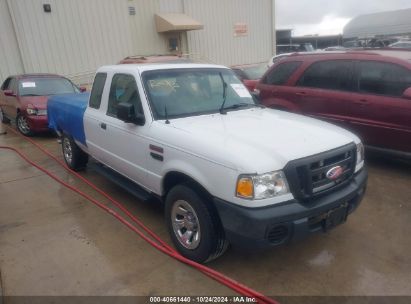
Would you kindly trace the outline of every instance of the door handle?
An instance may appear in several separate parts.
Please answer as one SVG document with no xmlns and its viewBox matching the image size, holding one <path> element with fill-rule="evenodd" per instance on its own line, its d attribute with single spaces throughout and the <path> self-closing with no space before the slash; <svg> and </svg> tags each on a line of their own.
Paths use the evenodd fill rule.
<svg viewBox="0 0 411 304">
<path fill-rule="evenodd" d="M 104 130 L 108 129 L 107 128 L 107 127 L 106 123 L 100 123 L 100 127 Z"/>
<path fill-rule="evenodd" d="M 296 95 L 300 96 L 304 96 L 308 94 L 305 92 L 297 92 Z"/>
</svg>

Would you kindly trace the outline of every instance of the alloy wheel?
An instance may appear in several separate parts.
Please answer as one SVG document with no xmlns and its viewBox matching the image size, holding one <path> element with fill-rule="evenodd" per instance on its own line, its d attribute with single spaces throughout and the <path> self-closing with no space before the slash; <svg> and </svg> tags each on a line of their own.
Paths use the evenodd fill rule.
<svg viewBox="0 0 411 304">
<path fill-rule="evenodd" d="M 17 124 L 18 128 L 21 132 L 21 133 L 25 134 L 25 135 L 30 133 L 31 130 L 26 118 L 24 116 L 20 115 L 19 117 L 18 115 Z"/>
<path fill-rule="evenodd" d="M 65 137 L 63 140 L 63 151 L 64 157 L 67 163 L 71 164 L 73 157 L 73 153 L 71 145 L 69 138 Z"/>
<path fill-rule="evenodd" d="M 171 218 L 173 230 L 177 238 L 181 245 L 188 249 L 193 250 L 199 246 L 201 238 L 201 231 L 198 217 L 195 211 L 189 203 L 183 200 L 177 200 L 173 205 L 171 214 Z"/>
</svg>

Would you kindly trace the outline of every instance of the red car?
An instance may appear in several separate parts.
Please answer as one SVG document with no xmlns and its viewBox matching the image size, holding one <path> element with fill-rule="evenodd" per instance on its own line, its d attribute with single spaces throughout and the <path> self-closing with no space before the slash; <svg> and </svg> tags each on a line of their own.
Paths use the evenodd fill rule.
<svg viewBox="0 0 411 304">
<path fill-rule="evenodd" d="M 250 92 L 253 92 L 258 82 L 267 70 L 267 68 L 268 68 L 266 63 L 261 63 L 259 64 L 254 64 L 244 65 L 232 66 L 231 68 L 236 74 L 239 79 L 240 79 Z"/>
<path fill-rule="evenodd" d="M 5 80 L 1 87 L 0 96 L 0 118 L 2 122 L 15 121 L 18 129 L 24 136 L 31 136 L 39 132 L 48 131 L 47 108 L 47 101 L 49 96 L 58 94 L 75 93 L 86 90 L 83 88 L 79 89 L 68 79 L 58 75 L 46 74 L 24 74 L 26 75 L 11 76 Z"/>
<path fill-rule="evenodd" d="M 399 156 L 411 157 L 411 52 L 403 51 L 396 51 L 371 50 L 367 51 L 353 51 L 324 53 L 298 54 L 291 55 L 274 65 L 264 76 L 257 86 L 262 104 L 273 108 L 296 112 L 323 119 L 343 126 L 357 133 L 369 147 Z"/>
</svg>

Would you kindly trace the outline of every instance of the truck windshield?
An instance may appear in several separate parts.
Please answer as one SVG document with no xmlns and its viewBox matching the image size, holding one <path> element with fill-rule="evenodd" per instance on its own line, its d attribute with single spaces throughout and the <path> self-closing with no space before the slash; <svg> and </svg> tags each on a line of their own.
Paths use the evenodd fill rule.
<svg viewBox="0 0 411 304">
<path fill-rule="evenodd" d="M 255 106 L 255 102 L 248 91 L 231 70 L 225 69 L 182 69 L 160 70 L 147 71 L 142 74 L 144 84 L 155 119 L 160 120 L 168 118 L 176 118 L 215 113 L 219 112 L 223 102 L 224 85 L 221 76 L 227 84 L 226 100 L 225 105 L 225 110 L 237 110 Z"/>
<path fill-rule="evenodd" d="M 61 94 L 74 93 L 78 93 L 79 91 L 77 87 L 67 79 L 63 78 L 58 78 L 45 77 L 41 78 L 32 78 L 20 80 L 19 85 L 19 96 L 45 96 Z"/>
</svg>

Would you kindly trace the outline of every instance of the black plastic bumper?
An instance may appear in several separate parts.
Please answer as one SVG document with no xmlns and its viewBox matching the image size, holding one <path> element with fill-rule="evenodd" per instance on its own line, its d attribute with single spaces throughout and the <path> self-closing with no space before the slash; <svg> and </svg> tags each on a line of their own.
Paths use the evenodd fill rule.
<svg viewBox="0 0 411 304">
<path fill-rule="evenodd" d="M 342 206 L 347 206 L 347 215 L 352 213 L 359 205 L 365 193 L 368 175 L 365 168 L 352 178 L 349 184 L 325 196 L 319 198 L 307 204 L 303 204 L 295 200 L 288 201 L 280 204 L 261 208 L 245 208 L 214 197 L 214 202 L 217 209 L 228 240 L 234 245 L 244 247 L 261 248 L 280 245 L 288 242 L 300 240 L 313 233 L 326 230 L 325 219 L 331 210 L 337 210 Z"/>
</svg>

